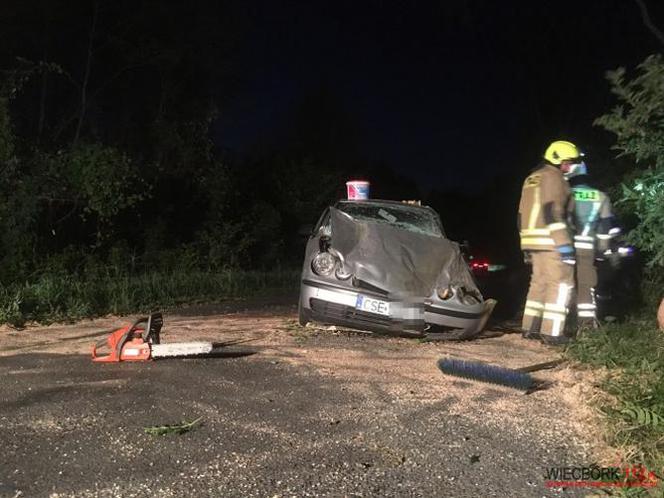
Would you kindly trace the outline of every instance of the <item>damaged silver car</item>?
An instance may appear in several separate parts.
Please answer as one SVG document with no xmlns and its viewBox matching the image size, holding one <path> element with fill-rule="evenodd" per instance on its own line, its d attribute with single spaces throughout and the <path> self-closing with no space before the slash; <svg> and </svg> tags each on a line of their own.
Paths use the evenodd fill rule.
<svg viewBox="0 0 664 498">
<path fill-rule="evenodd" d="M 384 200 L 342 200 L 323 212 L 307 243 L 301 281 L 299 305 L 299 321 L 301 325 L 314 321 L 352 328 L 399 335 L 427 335 L 458 339 L 469 339 L 479 334 L 484 327 L 495 304 L 494 300 L 485 300 L 478 289 L 456 243 L 446 238 L 439 216 L 429 207 Z"/>
</svg>

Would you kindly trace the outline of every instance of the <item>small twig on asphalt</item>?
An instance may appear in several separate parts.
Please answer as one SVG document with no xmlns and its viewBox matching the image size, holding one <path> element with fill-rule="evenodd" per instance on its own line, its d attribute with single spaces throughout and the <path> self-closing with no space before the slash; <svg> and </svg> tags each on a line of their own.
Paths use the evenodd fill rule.
<svg viewBox="0 0 664 498">
<path fill-rule="evenodd" d="M 179 424 L 156 426 L 145 427 L 143 432 L 153 435 L 179 434 L 183 434 L 190 431 L 203 417 L 200 417 L 190 422 L 183 421 L 183 422 Z"/>
</svg>

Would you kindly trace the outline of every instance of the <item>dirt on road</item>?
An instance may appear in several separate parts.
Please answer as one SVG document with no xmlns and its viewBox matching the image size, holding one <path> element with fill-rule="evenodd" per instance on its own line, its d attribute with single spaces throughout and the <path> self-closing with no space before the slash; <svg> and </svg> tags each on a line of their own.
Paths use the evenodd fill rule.
<svg viewBox="0 0 664 498">
<path fill-rule="evenodd" d="M 172 359 L 137 364 L 93 364 L 89 357 L 91 344 L 132 319 L 115 317 L 19 330 L 0 328 L 0 446 L 0 496 L 125 496 L 482 496 L 519 497 L 584 496 L 583 490 L 546 488 L 547 468 L 590 465 L 602 451 L 597 434 L 597 417 L 587 405 L 595 389 L 589 373 L 564 365 L 535 375 L 550 382 L 550 387 L 527 395 L 515 390 L 445 376 L 436 368 L 436 360 L 447 355 L 518 367 L 555 359 L 559 351 L 509 333 L 467 342 L 430 343 L 296 325 L 296 307 L 269 300 L 187 308 L 165 314 L 162 342 L 253 340 L 228 349 L 256 353 L 238 358 Z M 202 424 L 184 435 L 147 435 L 143 428 L 199 418 Z"/>
</svg>

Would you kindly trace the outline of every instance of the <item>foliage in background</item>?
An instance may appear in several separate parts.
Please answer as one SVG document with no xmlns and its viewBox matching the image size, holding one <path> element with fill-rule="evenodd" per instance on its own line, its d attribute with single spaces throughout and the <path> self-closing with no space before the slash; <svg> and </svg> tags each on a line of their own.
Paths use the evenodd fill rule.
<svg viewBox="0 0 664 498">
<path fill-rule="evenodd" d="M 300 228 L 313 224 L 325 205 L 339 196 L 344 177 L 358 161 L 352 118 L 329 92 L 306 97 L 297 121 L 278 146 L 254 146 L 252 156 L 239 159 L 215 147 L 213 139 L 218 110 L 235 95 L 244 74 L 233 58 L 233 47 L 243 32 L 241 12 L 226 13 L 220 6 L 175 4 L 165 9 L 123 0 L 76 5 L 10 0 L 0 53 L 0 293 L 0 322 L 72 318 L 109 312 L 124 313 L 189 301 L 211 300 L 273 288 L 291 288 L 296 284 L 287 268 L 300 268 L 304 242 Z"/>
<path fill-rule="evenodd" d="M 170 270 L 161 269 L 157 271 L 144 270 L 136 273 L 123 272 L 109 265 L 100 266 L 90 259 L 88 268 L 79 275 L 55 269 L 22 283 L 0 286 L 0 323 L 9 323 L 15 326 L 21 326 L 27 321 L 47 322 L 78 319 L 112 313 L 120 315 L 141 312 L 148 312 L 178 305 L 219 301 L 225 299 L 242 298 L 270 293 L 282 295 L 295 292 L 298 287 L 299 270 L 276 270 L 269 272 L 257 271 L 227 270 L 214 272 L 188 269 L 183 267 Z"/>
<path fill-rule="evenodd" d="M 0 187 L 7 194 L 0 198 L 0 321 L 20 325 L 28 320 L 50 321 L 111 313 L 128 313 L 193 302 L 210 301 L 272 291 L 282 292 L 297 289 L 297 271 L 282 268 L 299 268 L 304 239 L 297 234 L 301 223 L 311 223 L 334 194 L 328 165 L 311 165 L 292 158 L 269 157 L 248 165 L 229 165 L 214 154 L 209 135 L 210 122 L 186 122 L 169 128 L 170 140 L 162 153 L 149 160 L 102 143 L 82 140 L 54 151 L 24 138 L 17 149 L 6 98 L 0 101 Z"/>
<path fill-rule="evenodd" d="M 596 123 L 616 136 L 614 148 L 618 153 L 618 160 L 615 165 L 622 173 L 621 182 L 612 191 L 613 200 L 623 220 L 628 226 L 627 240 L 639 248 L 649 271 L 645 272 L 643 293 L 650 308 L 660 302 L 664 283 L 664 61 L 661 55 L 652 55 L 639 65 L 635 75 L 629 76 L 624 68 L 609 72 L 607 76 L 618 103 L 611 111 L 597 119 Z M 612 396 L 601 408 L 606 415 L 609 426 L 606 431 L 611 446 L 635 451 L 628 460 L 642 463 L 659 473 L 664 466 L 664 335 L 652 320 L 632 319 L 621 324 L 607 325 L 598 330 L 581 336 L 567 351 L 571 357 L 585 363 L 608 369 L 608 378 L 600 387 Z M 629 496 L 646 496 L 646 491 L 630 490 Z M 662 493 L 660 487 L 653 493 Z"/>
<path fill-rule="evenodd" d="M 631 213 L 637 216 L 639 221 L 629 235 L 630 240 L 648 254 L 647 265 L 653 270 L 661 274 L 664 269 L 664 166 L 645 170 L 623 184 L 621 202 L 624 206 L 623 209 L 629 209 Z"/>
<path fill-rule="evenodd" d="M 0 321 L 48 320 L 109 312 L 129 312 L 175 302 L 217 298 L 237 292 L 224 275 L 246 276 L 249 289 L 261 271 L 270 286 L 292 285 L 290 276 L 282 284 L 268 276 L 301 266 L 306 226 L 313 226 L 324 207 L 344 194 L 344 182 L 349 176 L 372 177 L 377 197 L 396 198 L 407 189 L 409 198 L 418 198 L 415 185 L 397 177 L 387 164 L 364 165 L 360 151 L 360 130 L 354 113 L 346 109 L 333 88 L 315 89 L 293 105 L 292 113 L 277 142 L 252 144 L 241 157 L 214 145 L 223 142 L 215 122 L 229 103 L 243 96 L 244 78 L 254 76 L 236 57 L 235 47 L 247 33 L 243 8 L 210 3 L 202 4 L 144 2 L 139 5 L 129 0 L 80 3 L 8 0 L 0 43 L 0 317 Z"/>
<path fill-rule="evenodd" d="M 619 101 L 614 109 L 597 119 L 596 123 L 616 135 L 615 149 L 622 156 L 632 157 L 638 168 L 625 176 L 621 187 L 618 191 L 617 207 L 627 216 L 636 218 L 634 226 L 628 236 L 629 240 L 640 248 L 646 256 L 646 263 L 651 269 L 650 275 L 660 282 L 664 281 L 664 61 L 660 55 L 649 56 L 639 67 L 635 76 L 628 78 L 626 70 L 622 67 L 607 74 L 613 91 Z"/>
<path fill-rule="evenodd" d="M 100 230 L 123 210 L 132 207 L 145 198 L 145 188 L 129 156 L 114 148 L 98 144 L 82 144 L 64 154 L 59 154 L 54 158 L 55 164 L 51 167 L 55 175 L 66 178 L 68 185 L 64 188 L 70 188 L 73 202 L 80 202 L 82 206 L 82 219 L 93 216 L 99 220 Z M 108 233 L 103 234 L 98 231 L 97 238 L 108 236 Z"/>
<path fill-rule="evenodd" d="M 8 99 L 3 96 L 0 99 L 0 164 L 3 168 L 7 168 L 14 158 L 14 140 L 8 108 Z"/>
</svg>

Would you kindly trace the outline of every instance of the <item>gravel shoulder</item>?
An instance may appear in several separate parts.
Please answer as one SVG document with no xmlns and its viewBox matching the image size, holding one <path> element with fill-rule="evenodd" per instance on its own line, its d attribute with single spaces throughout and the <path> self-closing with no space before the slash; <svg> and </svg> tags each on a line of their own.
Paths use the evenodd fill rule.
<svg viewBox="0 0 664 498">
<path fill-rule="evenodd" d="M 556 351 L 511 333 L 464 343 L 431 343 L 297 326 L 295 306 L 276 301 L 255 301 L 191 308 L 166 313 L 162 342 L 251 339 L 248 343 L 229 347 L 229 351 L 249 351 L 256 354 L 237 358 L 173 359 L 136 364 L 93 364 L 88 356 L 93 342 L 132 318 L 109 317 L 72 324 L 14 330 L 0 327 L 0 446 L 0 496 L 124 496 L 392 496 L 519 497 L 584 496 L 580 490 L 551 490 L 544 486 L 546 468 L 553 466 L 589 465 L 601 451 L 595 431 L 596 418 L 585 402 L 594 393 L 590 374 L 564 366 L 537 374 L 552 383 L 548 389 L 525 395 L 513 390 L 444 376 L 436 367 L 436 360 L 445 355 L 483 360 L 515 368 L 556 358 Z M 143 427 L 173 423 L 202 417 L 201 425 L 186 434 L 157 436 L 144 433 Z"/>
</svg>

